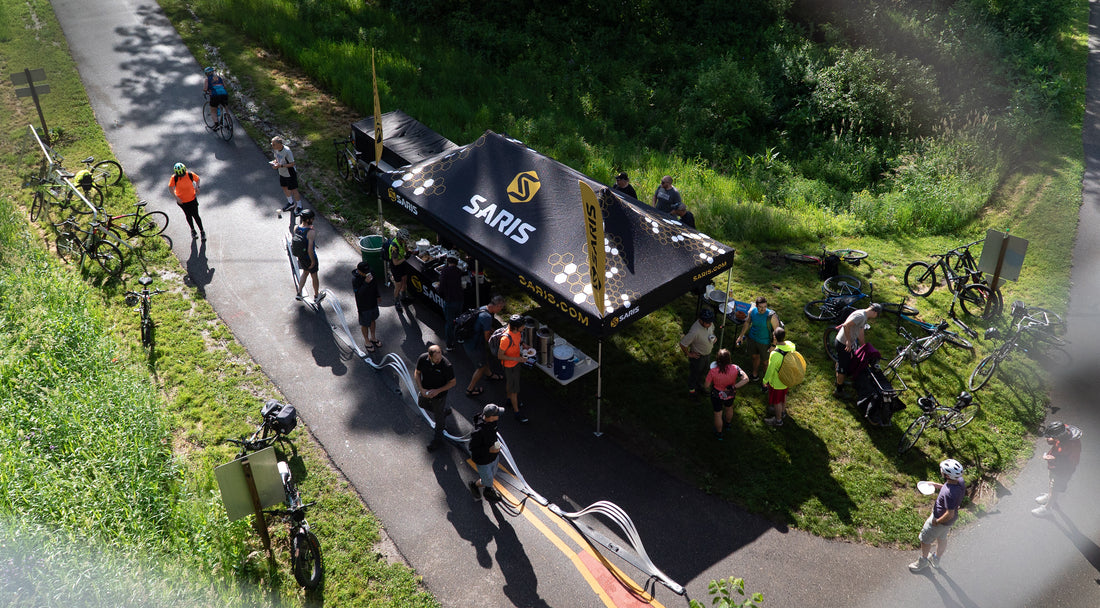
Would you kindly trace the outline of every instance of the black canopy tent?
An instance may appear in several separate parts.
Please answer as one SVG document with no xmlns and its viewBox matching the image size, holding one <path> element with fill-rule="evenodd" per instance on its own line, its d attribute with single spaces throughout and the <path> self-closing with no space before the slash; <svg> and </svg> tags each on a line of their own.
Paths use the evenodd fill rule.
<svg viewBox="0 0 1100 608">
<path fill-rule="evenodd" d="M 536 300 L 551 306 L 600 339 L 597 401 L 602 387 L 602 339 L 730 268 L 735 250 L 636 200 L 613 193 L 598 182 L 506 136 L 487 131 L 475 142 L 380 176 L 379 193 L 413 214 L 419 221 L 521 285 Z M 585 226 L 580 189 L 581 180 L 597 191 L 603 215 L 606 264 L 605 297 L 601 311 L 592 292 Z"/>
</svg>

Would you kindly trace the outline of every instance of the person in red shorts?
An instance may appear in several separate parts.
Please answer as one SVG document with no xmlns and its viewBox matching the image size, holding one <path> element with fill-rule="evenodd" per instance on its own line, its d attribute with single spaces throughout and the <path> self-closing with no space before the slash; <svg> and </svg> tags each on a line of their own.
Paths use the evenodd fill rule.
<svg viewBox="0 0 1100 608">
<path fill-rule="evenodd" d="M 795 343 L 786 340 L 785 328 L 781 326 L 776 328 L 773 333 L 775 346 L 769 355 L 768 364 L 763 380 L 764 385 L 768 392 L 768 403 L 774 410 L 773 416 L 765 419 L 765 423 L 774 427 L 782 426 L 785 413 L 788 387 L 780 381 L 778 373 L 784 358 L 783 353 L 789 353 L 795 351 Z"/>
</svg>

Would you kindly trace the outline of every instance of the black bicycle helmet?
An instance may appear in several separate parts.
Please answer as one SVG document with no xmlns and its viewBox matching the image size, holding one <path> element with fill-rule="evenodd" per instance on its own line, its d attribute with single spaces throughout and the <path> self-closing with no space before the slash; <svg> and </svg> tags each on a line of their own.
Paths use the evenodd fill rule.
<svg viewBox="0 0 1100 608">
<path fill-rule="evenodd" d="M 918 398 L 917 403 L 919 408 L 924 412 L 931 412 L 936 408 L 937 403 L 933 397 L 931 395 Z"/>
<path fill-rule="evenodd" d="M 303 220 L 314 220 L 316 213 L 311 209 L 304 209 L 300 214 L 300 218 Z"/>
<path fill-rule="evenodd" d="M 1046 426 L 1043 432 L 1044 436 L 1050 438 L 1058 438 L 1066 432 L 1066 425 L 1060 421 L 1053 421 Z"/>
</svg>

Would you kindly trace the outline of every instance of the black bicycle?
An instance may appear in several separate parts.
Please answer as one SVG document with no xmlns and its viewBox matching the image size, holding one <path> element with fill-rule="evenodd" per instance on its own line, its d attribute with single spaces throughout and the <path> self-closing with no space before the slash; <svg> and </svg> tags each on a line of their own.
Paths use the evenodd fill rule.
<svg viewBox="0 0 1100 608">
<path fill-rule="evenodd" d="M 153 280 L 150 276 L 143 276 L 137 281 L 142 287 L 140 291 L 125 291 L 125 301 L 127 306 L 140 306 L 137 310 L 141 315 L 140 327 L 142 343 L 144 347 L 152 347 L 154 343 L 155 324 L 150 315 L 151 300 L 152 296 L 166 292 L 159 289 L 150 290 L 149 286 Z"/>
<path fill-rule="evenodd" d="M 117 162 L 113 160 L 103 160 L 96 162 L 94 156 L 90 156 L 80 161 L 89 172 L 93 183 L 102 190 L 118 184 L 121 180 L 123 173 L 121 165 Z"/>
<path fill-rule="evenodd" d="M 97 222 L 91 222 L 88 229 L 81 228 L 73 218 L 53 225 L 58 233 L 55 245 L 57 253 L 62 259 L 76 263 L 78 268 L 82 267 L 84 260 L 90 258 L 96 261 L 109 276 L 116 279 L 120 277 L 125 264 L 121 252 L 116 244 L 105 238 L 106 230 Z"/>
<path fill-rule="evenodd" d="M 346 138 L 333 140 L 336 156 L 336 161 L 338 172 L 343 179 L 353 179 L 357 182 L 363 182 L 366 178 L 366 172 L 360 165 L 359 157 L 360 153 L 355 149 L 353 138 L 350 136 Z"/>
<path fill-rule="evenodd" d="M 960 393 L 952 407 L 943 407 L 931 394 L 918 398 L 917 402 L 922 414 L 911 423 L 904 433 L 898 445 L 898 453 L 902 454 L 913 447 L 929 424 L 943 431 L 955 431 L 964 427 L 972 421 L 980 411 L 980 404 L 974 402 L 971 394 L 965 391 Z"/>
<path fill-rule="evenodd" d="M 933 255 L 933 262 L 915 261 L 907 267 L 904 276 L 904 283 L 911 294 L 920 297 L 928 297 L 938 284 L 937 271 L 960 304 L 965 314 L 982 318 L 990 318 L 1000 314 L 1003 307 L 1003 300 L 999 289 L 991 289 L 977 269 L 969 248 L 983 241 L 977 241 L 951 250 L 943 254 Z"/>
<path fill-rule="evenodd" d="M 826 294 L 824 299 L 811 301 L 804 306 L 804 313 L 810 320 L 832 322 L 839 318 L 843 311 L 865 298 L 872 298 L 873 284 L 869 284 L 869 289 L 867 293 L 862 292 L 858 288 L 845 290 L 848 293 L 838 294 Z"/>
<path fill-rule="evenodd" d="M 907 344 L 898 348 L 897 354 L 887 365 L 885 369 L 897 369 L 904 361 L 908 361 L 915 366 L 931 357 L 945 342 L 966 349 L 972 349 L 972 344 L 966 339 L 947 329 L 949 325 L 946 319 L 934 327 L 930 334 L 919 338 L 915 337 L 902 327 L 899 319 L 898 334 L 906 340 Z M 906 315 L 900 316 L 907 319 Z M 921 327 L 925 326 L 922 322 Z"/>
<path fill-rule="evenodd" d="M 285 509 L 265 510 L 265 514 L 283 518 L 288 522 L 292 572 L 298 584 L 306 589 L 312 590 L 319 586 L 323 577 L 323 563 L 320 542 L 310 528 L 306 518 L 306 510 L 316 503 L 303 503 L 286 459 L 280 456 L 277 465 L 285 495 Z M 238 458 L 274 445 L 276 441 L 283 440 L 296 427 L 297 419 L 295 408 L 291 405 L 268 399 L 261 410 L 262 422 L 247 439 L 227 439 L 226 442 L 240 447 Z"/>
<path fill-rule="evenodd" d="M 227 104 L 222 104 L 217 107 L 217 113 L 216 118 L 211 116 L 209 99 L 210 95 L 208 91 L 204 93 L 205 102 L 202 107 L 203 118 L 207 128 L 218 133 L 227 142 L 231 140 L 233 136 L 234 126 L 234 118 Z"/>
<path fill-rule="evenodd" d="M 107 216 L 104 222 L 105 228 L 110 231 L 121 241 L 135 236 L 148 237 L 158 236 L 164 232 L 169 222 L 169 216 L 164 212 L 156 210 L 152 211 L 146 210 L 147 202 L 143 200 L 136 203 L 134 211 L 126 214 Z M 128 224 L 116 223 L 127 218 L 133 218 L 133 222 Z"/>
</svg>

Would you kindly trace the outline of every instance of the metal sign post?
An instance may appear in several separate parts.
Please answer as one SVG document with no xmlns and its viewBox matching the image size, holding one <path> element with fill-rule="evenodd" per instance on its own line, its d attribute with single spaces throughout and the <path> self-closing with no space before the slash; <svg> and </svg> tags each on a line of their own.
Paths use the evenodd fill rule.
<svg viewBox="0 0 1100 608">
<path fill-rule="evenodd" d="M 49 132 L 39 100 L 39 95 L 49 93 L 50 89 L 48 84 L 42 84 L 36 88 L 34 83 L 43 81 L 47 78 L 44 69 L 31 69 L 27 68 L 23 72 L 11 74 L 10 78 L 13 85 L 18 86 L 26 85 L 27 89 L 16 89 L 16 97 L 32 97 L 34 102 L 41 122 L 46 145 L 50 145 Z"/>
</svg>

